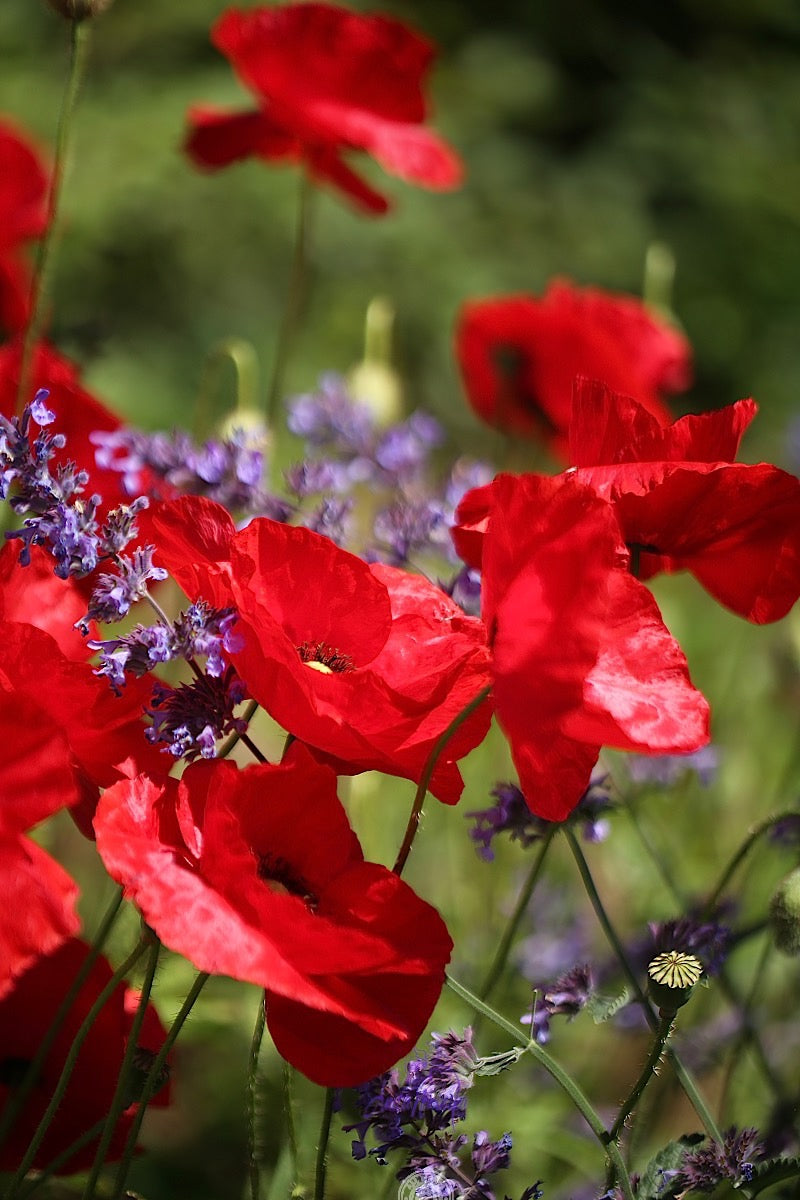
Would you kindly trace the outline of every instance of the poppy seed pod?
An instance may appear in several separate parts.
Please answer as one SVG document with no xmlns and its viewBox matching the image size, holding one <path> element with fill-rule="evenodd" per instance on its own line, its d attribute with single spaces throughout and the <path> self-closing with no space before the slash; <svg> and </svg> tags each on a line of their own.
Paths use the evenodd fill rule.
<svg viewBox="0 0 800 1200">
<path fill-rule="evenodd" d="M 769 906 L 769 923 L 776 947 L 787 955 L 800 955 L 800 868 L 796 868 L 785 877 L 772 896 Z"/>
<path fill-rule="evenodd" d="M 47 0 L 51 8 L 68 20 L 79 21 L 99 15 L 109 7 L 113 0 Z"/>
</svg>

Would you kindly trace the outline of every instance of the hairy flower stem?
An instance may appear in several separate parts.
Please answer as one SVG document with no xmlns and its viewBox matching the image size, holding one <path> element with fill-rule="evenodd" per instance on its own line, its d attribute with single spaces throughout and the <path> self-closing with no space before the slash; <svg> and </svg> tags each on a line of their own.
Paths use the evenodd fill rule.
<svg viewBox="0 0 800 1200">
<path fill-rule="evenodd" d="M 629 961 L 621 941 L 609 918 L 598 892 L 582 849 L 571 830 L 566 828 L 565 835 L 575 858 L 586 891 L 599 922 L 645 1015 L 647 1022 L 655 1034 L 659 1028 L 659 1021 Z M 691 1076 L 674 1051 L 668 1047 L 667 1056 L 681 1086 L 709 1135 L 717 1142 L 722 1143 L 722 1136 L 710 1111 Z"/>
<path fill-rule="evenodd" d="M 266 997 L 263 992 L 259 999 L 248 1061 L 246 1093 L 246 1109 L 248 1152 L 248 1172 L 251 1200 L 259 1200 L 260 1192 L 260 1169 L 256 1126 L 257 1116 L 258 1061 L 265 1029 L 266 1007 Z"/>
<path fill-rule="evenodd" d="M 144 980 L 137 1008 L 129 1031 L 125 1052 L 113 1098 L 107 1116 L 102 1134 L 83 1194 L 83 1200 L 92 1200 L 95 1194 L 98 1180 L 120 1116 L 129 1103 L 131 1075 L 133 1071 L 138 1041 L 151 993 L 161 946 L 160 941 L 151 933 L 150 951 Z"/>
<path fill-rule="evenodd" d="M 416 792 L 403 840 L 393 868 L 394 873 L 400 876 L 404 868 L 412 847 L 419 826 L 424 802 L 432 776 L 439 758 L 447 744 L 464 722 L 476 711 L 491 692 L 491 685 L 487 685 L 464 708 L 438 738 L 425 764 Z"/>
<path fill-rule="evenodd" d="M 334 1088 L 326 1088 L 325 1098 L 316 1157 L 315 1182 L 313 1200 L 324 1200 L 326 1179 L 328 1146 L 333 1112 Z"/>
<path fill-rule="evenodd" d="M 739 1013 L 742 1024 L 737 1045 L 750 1044 L 763 1077 L 778 1101 L 785 1100 L 784 1089 L 767 1056 L 759 1032 L 751 1019 L 751 1003 L 749 998 L 743 1000 L 724 963 L 717 978 L 718 985 L 728 1001 Z M 680 910 L 686 907 L 687 899 L 675 881 L 666 865 L 661 860 L 641 825 L 629 799 L 625 804 L 634 828 L 644 848 L 658 869 L 673 900 Z M 710 916 L 714 911 L 706 905 L 706 914 Z M 736 1060 L 732 1051 L 731 1064 Z"/>
<path fill-rule="evenodd" d="M 294 244 L 285 304 L 276 346 L 270 383 L 267 398 L 266 416 L 268 428 L 272 429 L 281 392 L 285 370 L 297 329 L 304 296 L 307 270 L 311 207 L 313 186 L 309 177 L 302 170 L 300 179 Z"/>
<path fill-rule="evenodd" d="M 584 1118 L 606 1154 L 613 1164 L 626 1200 L 633 1200 L 632 1185 L 617 1143 L 612 1139 L 601 1118 L 576 1082 L 545 1049 L 533 1040 L 525 1040 L 519 1029 L 450 975 L 446 974 L 446 985 L 476 1012 L 487 1018 L 496 1026 L 504 1031 L 545 1069 L 566 1094 Z"/>
<path fill-rule="evenodd" d="M 101 1010 L 116 988 L 125 978 L 147 948 L 149 940 L 142 939 L 133 951 L 112 976 L 95 1001 L 80 1027 L 71 1046 L 49 1104 L 22 1159 L 5 1195 L 4 1200 L 14 1200 L 26 1175 L 31 1167 L 41 1144 L 63 1098 L 83 1044 Z"/>
<path fill-rule="evenodd" d="M 27 400 L 34 348 L 39 339 L 44 322 L 49 279 L 51 274 L 60 220 L 60 201 L 69 160 L 73 119 L 86 67 L 90 21 L 76 19 L 71 22 L 71 46 L 68 76 L 59 116 L 54 160 L 48 199 L 47 225 L 39 246 L 30 295 L 30 312 L 24 338 L 21 357 L 17 401 L 17 415 L 21 415 Z"/>
<path fill-rule="evenodd" d="M 487 1000 L 500 978 L 504 969 L 521 921 L 527 909 L 542 870 L 547 853 L 558 827 L 553 824 L 545 834 L 537 856 L 521 889 L 513 912 L 509 920 L 492 962 L 478 991 L 480 999 Z"/>
<path fill-rule="evenodd" d="M 118 1169 L 113 1190 L 110 1194 L 109 1200 L 120 1200 L 136 1146 L 137 1140 L 147 1107 L 156 1091 L 159 1079 L 161 1079 L 168 1055 L 195 1003 L 202 989 L 210 977 L 208 973 L 199 972 L 160 1049 L 153 1062 L 144 1082 L 136 1113 L 132 1121 L 125 1147 Z"/>
<path fill-rule="evenodd" d="M 623 1103 L 609 1132 L 609 1140 L 618 1143 L 627 1119 L 636 1108 L 647 1085 L 655 1073 L 667 1045 L 668 1040 L 673 1028 L 674 1012 L 667 1012 L 660 1015 L 658 1030 L 649 1054 L 640 1074 L 627 1098 Z M 609 1191 L 615 1181 L 616 1169 L 610 1161 L 606 1178 L 606 1186 Z"/>
<path fill-rule="evenodd" d="M 107 910 L 102 919 L 86 957 L 62 1001 L 25 1074 L 19 1087 L 15 1089 L 0 1118 L 0 1148 L 4 1143 L 41 1073 L 42 1067 L 69 1012 L 99 955 L 120 910 L 123 898 L 122 888 L 117 887 Z"/>
<path fill-rule="evenodd" d="M 35 1177 L 28 1186 L 22 1188 L 19 1194 L 19 1200 L 27 1200 L 42 1185 L 51 1177 L 61 1172 L 63 1167 L 67 1165 L 72 1158 L 101 1134 L 105 1123 L 105 1118 L 102 1118 L 93 1126 L 78 1137 L 44 1168 L 37 1172 Z"/>
<path fill-rule="evenodd" d="M 299 1190 L 299 1151 L 294 1106 L 294 1088 L 295 1070 L 288 1062 L 284 1061 L 282 1074 L 283 1102 L 290 1167 L 290 1195 L 295 1196 Z"/>
<path fill-rule="evenodd" d="M 755 827 L 734 854 L 724 870 L 717 885 L 707 900 L 704 909 L 706 915 L 712 912 L 718 904 L 736 870 L 762 836 L 785 819 L 796 817 L 796 811 L 786 811 L 765 819 Z"/>
</svg>

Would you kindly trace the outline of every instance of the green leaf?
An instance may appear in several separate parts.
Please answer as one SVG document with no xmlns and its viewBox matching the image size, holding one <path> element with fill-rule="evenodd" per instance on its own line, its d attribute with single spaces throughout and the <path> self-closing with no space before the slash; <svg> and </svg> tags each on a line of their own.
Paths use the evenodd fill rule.
<svg viewBox="0 0 800 1200">
<path fill-rule="evenodd" d="M 678 1170 L 683 1160 L 685 1152 L 704 1140 L 704 1135 L 693 1133 L 666 1144 L 650 1161 L 642 1174 L 637 1193 L 637 1200 L 666 1200 L 677 1195 L 678 1187 L 670 1184 L 664 1177 L 664 1171 Z"/>
<path fill-rule="evenodd" d="M 596 1024 L 604 1023 L 612 1017 L 631 1000 L 632 994 L 629 988 L 625 987 L 620 994 L 612 997 L 598 994 L 592 995 L 587 1002 L 586 1007 Z"/>
</svg>

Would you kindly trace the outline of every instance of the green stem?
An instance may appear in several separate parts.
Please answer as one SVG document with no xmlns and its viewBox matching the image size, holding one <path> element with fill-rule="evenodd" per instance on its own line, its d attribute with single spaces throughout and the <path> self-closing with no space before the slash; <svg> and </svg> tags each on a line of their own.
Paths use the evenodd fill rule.
<svg viewBox="0 0 800 1200">
<path fill-rule="evenodd" d="M 715 909 L 736 870 L 763 834 L 788 817 L 796 816 L 795 812 L 783 812 L 766 819 L 756 826 L 734 854 L 724 870 L 716 887 L 710 895 L 704 907 L 704 913 L 707 915 Z"/>
<path fill-rule="evenodd" d="M 40 1076 L 43 1065 L 76 999 L 101 951 L 120 909 L 123 898 L 122 888 L 117 888 L 110 904 L 102 919 L 87 955 L 63 999 L 22 1080 L 0 1117 L 0 1148 L 4 1143 Z"/>
<path fill-rule="evenodd" d="M 661 1014 L 659 1027 L 649 1055 L 640 1074 L 629 1095 L 621 1107 L 610 1131 L 610 1137 L 614 1140 L 618 1140 L 626 1121 L 637 1105 L 646 1087 L 654 1073 L 665 1050 L 673 1026 L 674 1012 Z"/>
<path fill-rule="evenodd" d="M 54 1175 L 59 1173 L 64 1166 L 79 1152 L 101 1134 L 105 1123 L 105 1118 L 101 1118 L 96 1124 L 83 1133 L 49 1163 L 45 1168 L 41 1169 L 27 1187 L 23 1187 L 19 1194 L 19 1200 L 26 1200 L 43 1184 Z"/>
<path fill-rule="evenodd" d="M 232 751 L 236 745 L 242 738 L 242 734 L 234 731 L 222 745 L 217 754 L 217 758 L 226 758 Z M 258 702 L 252 699 L 248 704 L 243 714 L 242 718 L 248 725 L 258 709 Z"/>
<path fill-rule="evenodd" d="M 501 976 L 521 921 L 527 909 L 542 870 L 547 852 L 558 828 L 553 824 L 545 834 L 538 853 L 530 869 L 493 960 L 477 993 L 482 1000 L 487 1000 Z"/>
<path fill-rule="evenodd" d="M 134 1067 L 139 1037 L 149 1001 L 159 957 L 160 941 L 151 934 L 152 939 L 145 977 L 136 1012 L 128 1034 L 127 1044 L 115 1090 L 95 1157 L 83 1194 L 83 1200 L 92 1200 L 102 1168 L 121 1114 L 130 1102 L 130 1080 Z"/>
<path fill-rule="evenodd" d="M 265 1016 L 266 994 L 262 993 L 259 1000 L 248 1060 L 247 1085 L 247 1102 L 248 1170 L 250 1190 L 252 1200 L 259 1200 L 260 1190 L 260 1169 L 256 1130 L 257 1116 L 258 1063 L 265 1029 Z"/>
<path fill-rule="evenodd" d="M 601 1118 L 579 1086 L 565 1070 L 534 1040 L 526 1041 L 518 1028 L 502 1016 L 450 975 L 446 975 L 446 985 L 471 1007 L 509 1035 L 516 1045 L 522 1046 L 551 1076 L 567 1095 L 586 1122 L 614 1166 L 626 1200 L 632 1200 L 633 1194 L 629 1176 L 617 1144 L 612 1140 Z"/>
<path fill-rule="evenodd" d="M 653 1032 L 658 1032 L 659 1021 L 629 961 L 623 945 L 606 912 L 580 845 L 570 829 L 565 827 L 565 835 L 572 851 L 587 893 L 598 920 L 642 1009 Z M 721 1143 L 721 1134 L 711 1113 L 692 1078 L 672 1048 L 667 1048 L 667 1055 L 678 1080 L 705 1128 L 713 1139 Z"/>
<path fill-rule="evenodd" d="M 327 1157 L 333 1109 L 334 1089 L 328 1088 L 326 1092 L 317 1151 L 315 1177 L 314 1200 L 324 1200 L 327 1168 Z"/>
<path fill-rule="evenodd" d="M 272 429 L 281 392 L 286 365 L 295 335 L 301 309 L 307 270 L 312 184 L 306 173 L 302 170 L 300 180 L 294 243 L 286 299 L 275 352 L 272 374 L 268 391 L 266 415 L 268 427 Z"/>
<path fill-rule="evenodd" d="M 71 22 L 70 60 L 67 81 L 59 115 L 54 162 L 49 192 L 47 225 L 39 247 L 30 296 L 30 313 L 22 348 L 17 401 L 18 415 L 22 412 L 27 399 L 34 348 L 39 339 L 44 322 L 48 283 L 52 268 L 60 220 L 60 202 L 69 160 L 73 119 L 86 67 L 90 21 L 77 19 Z"/>
<path fill-rule="evenodd" d="M 453 720 L 436 741 L 426 762 L 417 788 L 403 840 L 392 871 L 399 876 L 403 871 L 414 841 L 418 829 L 424 802 L 432 776 L 440 756 L 446 745 L 461 726 L 491 693 L 491 685 L 486 685 Z"/>
<path fill-rule="evenodd" d="M 135 1115 L 132 1120 L 123 1155 L 120 1162 L 110 1200 L 120 1200 L 136 1146 L 137 1140 L 147 1107 L 156 1090 L 158 1082 L 163 1076 L 163 1072 L 169 1053 L 193 1007 L 203 987 L 210 977 L 208 973 L 200 972 L 197 976 L 145 1079 Z"/>
<path fill-rule="evenodd" d="M 294 1195 L 297 1190 L 299 1181 L 299 1150 L 294 1110 L 294 1068 L 284 1060 L 282 1077 L 283 1089 L 283 1101 L 290 1165 L 290 1195 Z"/>
<path fill-rule="evenodd" d="M 718 1110 L 722 1121 L 735 1070 L 740 1060 L 739 1050 L 749 1041 L 754 1049 L 762 1071 L 772 1085 L 778 1100 L 782 1099 L 782 1088 L 775 1076 L 761 1044 L 757 1037 L 753 1037 L 754 1032 L 751 1019 L 751 1014 L 759 986 L 762 981 L 765 967 L 772 947 L 772 940 L 768 937 L 764 942 L 749 991 L 743 1002 L 737 1005 L 742 1024 L 739 1034 L 729 1051 L 727 1064 L 721 1088 Z"/>
<path fill-rule="evenodd" d="M 13 1200 L 32 1165 L 53 1118 L 64 1096 L 81 1049 L 99 1013 L 114 991 L 146 950 L 148 944 L 142 940 L 112 976 L 93 1004 L 74 1038 L 49 1104 L 9 1186 L 4 1200 Z"/>
</svg>

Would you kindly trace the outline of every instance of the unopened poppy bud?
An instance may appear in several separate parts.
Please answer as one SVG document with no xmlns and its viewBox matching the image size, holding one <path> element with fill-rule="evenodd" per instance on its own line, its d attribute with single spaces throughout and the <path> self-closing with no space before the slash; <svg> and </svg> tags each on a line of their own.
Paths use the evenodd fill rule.
<svg viewBox="0 0 800 1200">
<path fill-rule="evenodd" d="M 392 338 L 394 311 L 390 301 L 383 297 L 375 297 L 368 306 L 365 323 L 365 347 L 363 360 L 350 370 L 347 377 L 348 387 L 353 399 L 369 408 L 379 428 L 385 428 L 399 421 L 402 416 L 402 387 L 400 376 L 391 364 Z"/>
<path fill-rule="evenodd" d="M 651 997 L 662 1012 L 674 1012 L 688 1001 L 696 983 L 700 980 L 703 972 L 702 964 L 695 956 L 676 950 L 672 950 L 660 954 L 649 963 L 648 970 L 648 988 Z"/>
<path fill-rule="evenodd" d="M 79 21 L 99 15 L 109 7 L 113 0 L 48 0 L 50 7 L 68 20 Z"/>
<path fill-rule="evenodd" d="M 800 955 L 800 866 L 789 873 L 774 892 L 769 905 L 769 922 L 776 947 L 787 955 Z"/>
</svg>

